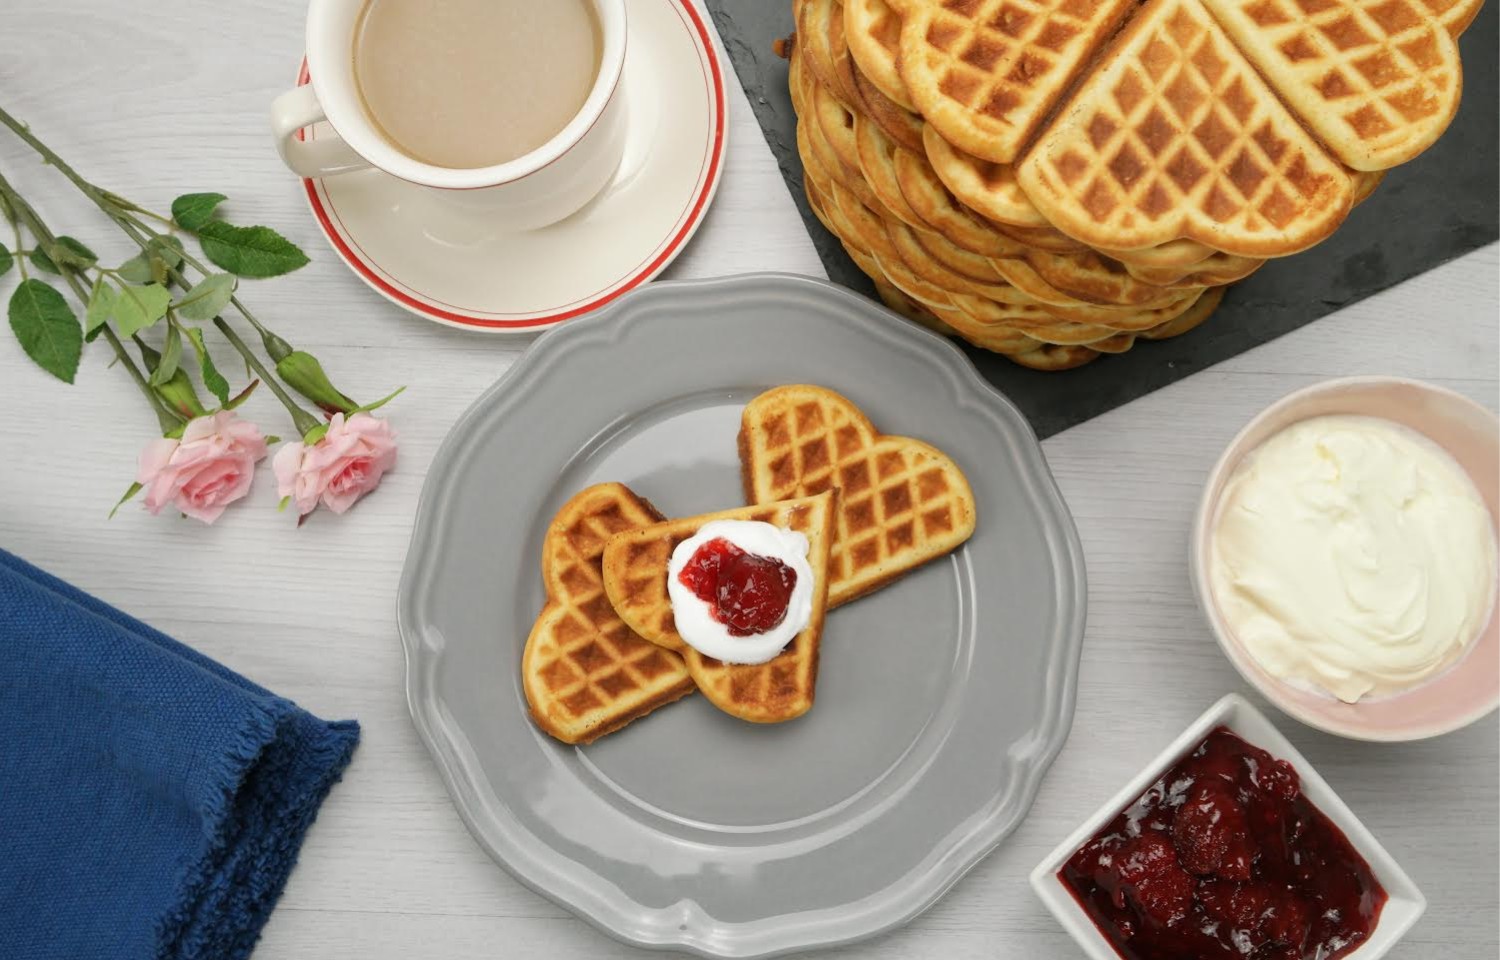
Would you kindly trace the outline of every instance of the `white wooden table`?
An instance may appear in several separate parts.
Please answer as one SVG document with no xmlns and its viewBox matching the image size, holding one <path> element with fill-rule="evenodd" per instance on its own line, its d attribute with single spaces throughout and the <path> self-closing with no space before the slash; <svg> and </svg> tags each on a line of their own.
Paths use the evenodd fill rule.
<svg viewBox="0 0 1500 960">
<path fill-rule="evenodd" d="M 401 435 L 401 464 L 379 492 L 343 519 L 321 514 L 301 529 L 275 509 L 269 470 L 258 477 L 254 507 L 237 507 L 213 528 L 129 508 L 110 523 L 104 515 L 132 478 L 136 453 L 155 425 L 126 378 L 94 347 L 71 389 L 38 372 L 5 335 L 0 342 L 0 545 L 93 592 L 327 718 L 358 717 L 365 733 L 354 763 L 324 807 L 256 955 L 261 960 L 383 960 L 387 958 L 623 958 L 639 956 L 522 887 L 483 855 L 461 826 L 406 715 L 393 600 L 418 494 L 435 448 L 456 416 L 520 354 L 525 344 L 455 332 L 409 317 L 368 290 L 324 246 L 291 177 L 273 156 L 265 107 L 292 80 L 300 54 L 302 5 L 297 0 L 175 5 L 148 16 L 144 5 L 60 0 L 9 7 L 4 16 L 0 101 L 97 182 L 160 209 L 179 191 L 222 190 L 241 219 L 268 222 L 303 244 L 315 262 L 289 278 L 245 285 L 248 302 L 281 333 L 319 354 L 349 391 L 368 398 L 404 382 L 409 392 L 388 410 Z M 1190 595 L 1185 565 L 1189 518 L 1204 473 L 1237 427 L 1275 397 L 1322 378 L 1367 372 L 1415 376 L 1449 386 L 1493 408 L 1497 403 L 1497 247 L 1490 247 L 1049 440 L 1045 450 L 1081 529 L 1091 577 L 1089 623 L 1073 734 L 1021 829 L 927 914 L 897 934 L 827 956 L 893 958 L 1053 958 L 1077 953 L 1031 895 L 1023 877 L 1040 857 L 1216 697 L 1244 687 L 1211 640 Z M 1431 902 L 1426 917 L 1392 956 L 1405 960 L 1489 960 L 1497 956 L 1497 718 L 1455 735 L 1411 746 L 1365 746 L 1324 736 L 1277 715 L 1281 726 L 1412 874 Z M 733 86 L 731 148 L 724 184 L 705 227 L 668 275 L 682 279 L 757 270 L 823 272 L 737 84 Z M 123 258 L 127 249 L 59 177 L 0 136 L 0 166 L 59 228 Z M 247 411 L 269 429 L 288 433 L 281 411 L 262 390 Z"/>
</svg>

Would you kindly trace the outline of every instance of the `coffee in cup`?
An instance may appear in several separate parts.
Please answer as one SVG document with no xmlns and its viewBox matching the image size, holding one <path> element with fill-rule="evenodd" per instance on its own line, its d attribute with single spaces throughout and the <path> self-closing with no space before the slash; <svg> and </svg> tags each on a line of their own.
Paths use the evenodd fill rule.
<svg viewBox="0 0 1500 960">
<path fill-rule="evenodd" d="M 358 18 L 352 45 L 354 79 L 365 110 L 382 135 L 402 152 L 424 163 L 447 168 L 479 168 L 505 163 L 532 152 L 556 136 L 581 109 L 599 73 L 602 39 L 598 16 L 588 0 L 367 0 Z"/>
</svg>

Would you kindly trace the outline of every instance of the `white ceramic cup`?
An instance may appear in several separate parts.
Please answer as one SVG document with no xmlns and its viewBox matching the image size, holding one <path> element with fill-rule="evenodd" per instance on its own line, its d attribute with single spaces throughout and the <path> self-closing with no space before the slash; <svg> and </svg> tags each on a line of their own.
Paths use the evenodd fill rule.
<svg viewBox="0 0 1500 960">
<path fill-rule="evenodd" d="M 506 163 L 478 168 L 456 169 L 430 165 L 406 155 L 382 136 L 365 111 L 354 79 L 354 33 L 366 0 L 310 0 L 306 34 L 306 55 L 310 82 L 278 97 L 272 104 L 272 126 L 278 153 L 289 168 L 302 177 L 322 178 L 373 167 L 402 180 L 431 189 L 516 230 L 536 229 L 567 217 L 593 198 L 608 183 L 620 160 L 624 147 L 625 113 L 620 89 L 627 35 L 625 0 L 590 0 L 598 15 L 602 36 L 602 56 L 596 81 L 581 109 L 555 137 L 533 151 Z M 325 119 L 334 130 L 305 138 L 302 130 Z"/>
</svg>

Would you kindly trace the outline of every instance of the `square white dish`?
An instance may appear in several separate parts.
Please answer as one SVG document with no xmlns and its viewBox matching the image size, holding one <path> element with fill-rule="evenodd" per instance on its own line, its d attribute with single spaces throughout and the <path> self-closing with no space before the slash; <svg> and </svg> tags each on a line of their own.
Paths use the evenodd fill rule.
<svg viewBox="0 0 1500 960">
<path fill-rule="evenodd" d="M 1340 960 L 1375 960 L 1386 955 L 1423 914 L 1427 902 L 1412 880 L 1302 755 L 1263 714 L 1238 694 L 1229 694 L 1214 704 L 1039 863 L 1030 876 L 1031 887 L 1091 960 L 1120 960 L 1120 955 L 1057 875 L 1067 860 L 1108 822 L 1143 794 L 1175 761 L 1189 752 L 1213 730 L 1223 725 L 1249 743 L 1291 763 L 1301 779 L 1302 791 L 1313 804 L 1339 828 L 1368 864 L 1389 897 L 1369 939 Z"/>
</svg>

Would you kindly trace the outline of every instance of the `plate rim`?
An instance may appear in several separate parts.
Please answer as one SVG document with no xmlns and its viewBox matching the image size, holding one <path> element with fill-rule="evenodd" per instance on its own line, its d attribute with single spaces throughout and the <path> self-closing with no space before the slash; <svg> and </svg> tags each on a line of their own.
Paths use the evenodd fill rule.
<svg viewBox="0 0 1500 960">
<path fill-rule="evenodd" d="M 518 881 L 614 939 L 643 949 L 684 951 L 702 957 L 747 960 L 854 943 L 892 931 L 923 913 L 1012 833 L 1030 811 L 1043 778 L 1069 737 L 1075 712 L 1080 659 L 1087 618 L 1087 579 L 1081 537 L 1034 431 L 1017 406 L 980 375 L 970 359 L 947 339 L 906 321 L 884 307 L 827 281 L 788 273 L 760 272 L 721 278 L 659 282 L 631 291 L 593 314 L 549 329 L 457 418 L 434 455 L 420 495 L 396 599 L 397 626 L 403 648 L 407 709 L 463 824 L 483 851 Z M 769 288 L 801 290 L 859 312 L 884 335 L 907 342 L 952 372 L 955 386 L 990 406 L 1004 425 L 1055 544 L 1054 566 L 1072 575 L 1060 583 L 1055 648 L 1046 668 L 1062 672 L 1061 683 L 1051 684 L 1040 727 L 1046 732 L 1039 747 L 1013 765 L 1021 782 L 998 791 L 970 830 L 946 849 L 928 869 L 861 902 L 869 904 L 852 917 L 842 903 L 843 916 L 800 923 L 775 923 L 776 917 L 744 922 L 718 922 L 700 909 L 646 908 L 619 889 L 594 894 L 584 903 L 575 881 L 563 872 L 537 863 L 523 841 L 502 850 L 487 837 L 477 787 L 466 778 L 423 698 L 424 658 L 431 656 L 415 617 L 425 569 L 431 565 L 437 539 L 432 533 L 449 510 L 455 472 L 447 466 L 463 457 L 470 422 L 504 399 L 512 383 L 569 339 L 609 328 L 621 315 L 661 297 L 740 298 Z M 1006 809 L 994 809 L 1011 792 L 1019 798 Z M 648 923 L 671 912 L 672 924 Z"/>
<path fill-rule="evenodd" d="M 649 283 L 675 262 L 704 223 L 726 172 L 730 132 L 728 92 L 721 41 L 693 0 L 659 0 L 678 10 L 688 23 L 694 42 L 706 61 L 710 99 L 708 171 L 688 207 L 686 219 L 667 234 L 665 247 L 642 267 L 624 276 L 616 287 L 579 306 L 571 306 L 547 315 L 514 320 L 474 315 L 424 302 L 395 287 L 351 248 L 344 231 L 335 227 L 319 193 L 321 180 L 303 177 L 300 182 L 304 200 L 322 237 L 339 260 L 370 289 L 409 314 L 451 328 L 500 337 L 531 337 L 611 304 L 623 296 Z M 308 67 L 304 56 L 295 82 L 298 87 L 309 82 Z"/>
</svg>

